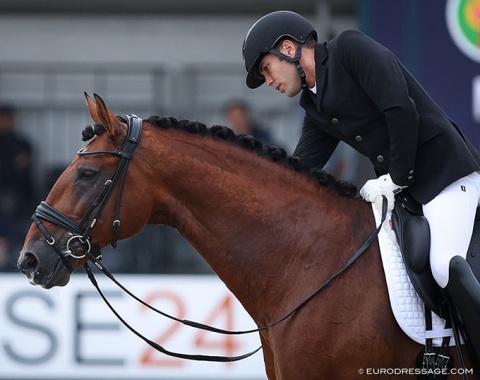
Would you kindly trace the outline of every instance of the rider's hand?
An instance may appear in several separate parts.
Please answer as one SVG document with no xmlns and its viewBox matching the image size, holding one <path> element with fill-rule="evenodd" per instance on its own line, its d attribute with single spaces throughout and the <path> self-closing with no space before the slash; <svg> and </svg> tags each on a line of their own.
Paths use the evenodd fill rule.
<svg viewBox="0 0 480 380">
<path fill-rule="evenodd" d="M 367 181 L 360 191 L 360 195 L 367 201 L 372 203 L 374 202 L 381 205 L 382 201 L 382 196 L 386 196 L 388 203 L 388 209 L 393 211 L 394 205 L 394 195 L 402 190 L 406 186 L 399 186 L 394 183 L 393 182 L 389 174 L 384 175 L 376 179 L 372 179 Z"/>
</svg>

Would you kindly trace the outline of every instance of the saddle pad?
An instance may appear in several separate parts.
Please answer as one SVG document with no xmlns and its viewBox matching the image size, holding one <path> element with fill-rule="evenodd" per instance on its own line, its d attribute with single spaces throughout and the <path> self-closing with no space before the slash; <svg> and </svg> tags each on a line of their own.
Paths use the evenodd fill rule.
<svg viewBox="0 0 480 380">
<path fill-rule="evenodd" d="M 391 228 L 391 212 L 389 211 L 378 237 L 382 261 L 384 269 L 388 292 L 393 313 L 397 322 L 403 331 L 414 341 L 423 345 L 425 344 L 425 316 L 424 303 L 418 295 L 413 286 L 408 276 L 394 232 Z M 442 337 L 452 335 L 450 330 L 444 330 L 445 321 L 432 312 L 432 330 L 429 336 L 434 338 L 432 343 L 436 346 L 440 346 L 442 342 Z M 381 217 L 374 203 L 372 203 L 373 211 L 377 227 L 381 221 Z M 451 345 L 456 345 L 452 336 Z"/>
</svg>

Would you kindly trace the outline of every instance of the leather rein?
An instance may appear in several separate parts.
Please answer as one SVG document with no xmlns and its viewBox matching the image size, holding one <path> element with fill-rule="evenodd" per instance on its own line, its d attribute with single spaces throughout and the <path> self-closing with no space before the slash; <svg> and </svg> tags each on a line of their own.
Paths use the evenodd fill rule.
<svg viewBox="0 0 480 380">
<path fill-rule="evenodd" d="M 330 284 L 353 264 L 372 243 L 378 235 L 386 217 L 387 209 L 387 203 L 384 196 L 381 222 L 378 227 L 372 234 L 338 272 L 333 275 L 308 297 L 303 300 L 293 309 L 281 318 L 267 325 L 256 329 L 239 331 L 231 331 L 220 329 L 199 323 L 174 317 L 155 308 L 136 296 L 123 286 L 101 262 L 101 252 L 99 247 L 90 241 L 91 232 L 102 213 L 116 184 L 119 183 L 119 189 L 113 225 L 112 247 L 115 248 L 117 244 L 120 225 L 120 208 L 127 171 L 134 152 L 139 142 L 142 129 L 142 120 L 134 115 L 126 115 L 128 129 L 122 150 L 85 151 L 83 147 L 76 154 L 81 155 L 88 155 L 105 154 L 117 156 L 120 160 L 116 170 L 110 179 L 105 182 L 104 186 L 78 224 L 44 201 L 37 207 L 32 219 L 43 234 L 46 241 L 54 250 L 70 273 L 74 270 L 69 258 L 78 259 L 86 257 L 88 261 L 83 265 L 88 277 L 106 304 L 123 325 L 153 348 L 160 352 L 173 357 L 200 361 L 231 362 L 244 359 L 258 352 L 262 347 L 256 349 L 243 355 L 233 356 L 196 355 L 179 353 L 170 351 L 145 337 L 127 323 L 118 313 L 109 302 L 101 290 L 88 263 L 89 260 L 104 274 L 131 297 L 154 312 L 188 326 L 216 333 L 231 335 L 237 335 L 253 333 L 268 329 L 282 322 L 291 316 Z M 63 249 L 58 245 L 54 238 L 43 224 L 42 219 L 63 228 L 73 234 Z M 71 242 L 78 239 L 83 247 L 83 254 L 74 254 L 70 249 Z"/>
</svg>

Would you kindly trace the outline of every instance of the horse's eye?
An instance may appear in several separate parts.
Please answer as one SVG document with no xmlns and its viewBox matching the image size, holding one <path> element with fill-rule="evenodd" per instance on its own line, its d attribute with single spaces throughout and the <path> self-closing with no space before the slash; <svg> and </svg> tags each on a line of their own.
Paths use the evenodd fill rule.
<svg viewBox="0 0 480 380">
<path fill-rule="evenodd" d="M 84 169 L 79 172 L 79 177 L 82 179 L 92 179 L 97 174 L 95 170 L 89 169 Z"/>
</svg>

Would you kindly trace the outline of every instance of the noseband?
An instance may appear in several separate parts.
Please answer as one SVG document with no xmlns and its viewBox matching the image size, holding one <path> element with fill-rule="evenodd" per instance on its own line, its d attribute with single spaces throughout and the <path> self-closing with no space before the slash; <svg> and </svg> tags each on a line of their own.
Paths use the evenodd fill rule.
<svg viewBox="0 0 480 380">
<path fill-rule="evenodd" d="M 73 269 L 72 265 L 68 259 L 69 256 L 79 260 L 84 257 L 94 249 L 93 253 L 97 261 L 101 256 L 101 252 L 97 245 L 91 243 L 90 236 L 92 230 L 95 224 L 100 217 L 117 182 L 119 182 L 119 189 L 115 212 L 115 216 L 113 224 L 113 235 L 111 245 L 115 248 L 117 244 L 120 225 L 120 209 L 122 196 L 129 164 L 133 156 L 133 153 L 138 144 L 142 129 L 142 119 L 134 115 L 126 115 L 128 129 L 126 138 L 123 145 L 122 150 L 115 150 L 85 151 L 84 147 L 77 152 L 78 155 L 86 155 L 105 154 L 117 156 L 120 160 L 116 169 L 112 177 L 105 182 L 104 186 L 91 205 L 79 223 L 77 223 L 44 201 L 40 203 L 32 217 L 32 219 L 43 234 L 46 241 L 56 252 L 67 269 L 72 273 Z M 64 249 L 60 248 L 56 241 L 43 224 L 41 220 L 45 220 L 63 228 L 71 233 L 72 237 L 68 240 Z M 70 248 L 71 242 L 77 239 L 85 246 L 86 252 L 81 255 L 74 254 Z"/>
</svg>

